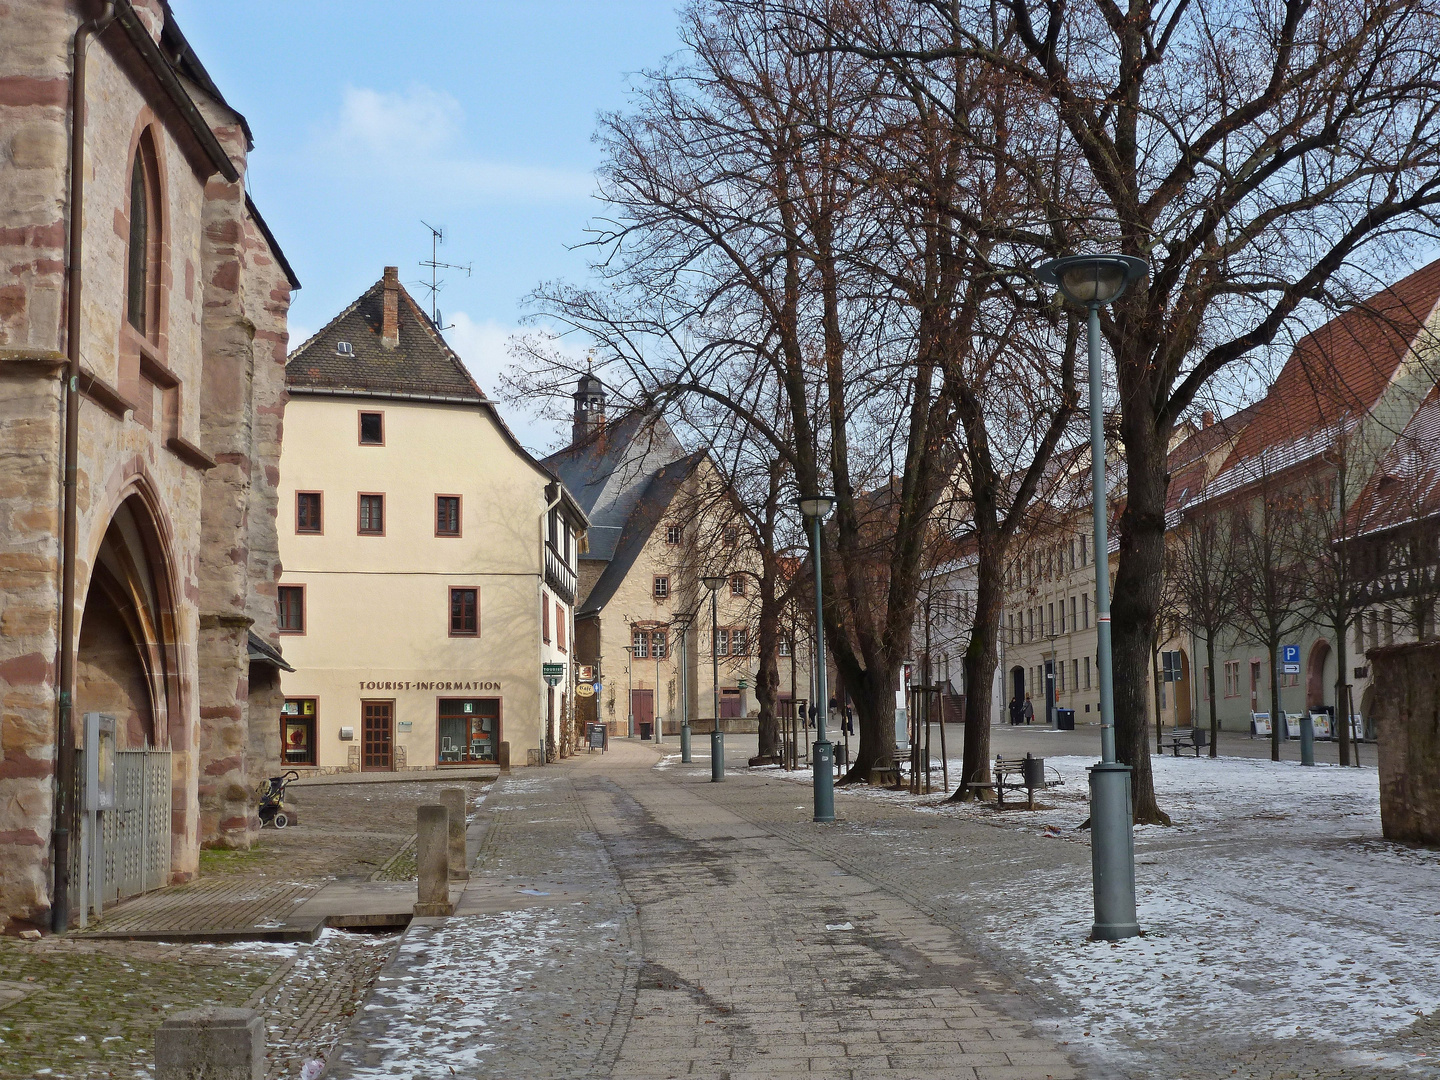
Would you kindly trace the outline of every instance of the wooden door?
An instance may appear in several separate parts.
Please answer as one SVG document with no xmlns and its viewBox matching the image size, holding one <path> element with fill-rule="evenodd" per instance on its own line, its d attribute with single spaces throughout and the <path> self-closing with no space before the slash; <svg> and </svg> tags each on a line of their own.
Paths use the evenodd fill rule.
<svg viewBox="0 0 1440 1080">
<path fill-rule="evenodd" d="M 362 771 L 391 771 L 393 767 L 393 741 L 394 701 L 363 701 L 362 706 Z"/>
<path fill-rule="evenodd" d="M 654 691 L 649 689 L 631 690 L 631 704 L 636 733 L 638 734 L 640 724 L 653 722 Z"/>
</svg>

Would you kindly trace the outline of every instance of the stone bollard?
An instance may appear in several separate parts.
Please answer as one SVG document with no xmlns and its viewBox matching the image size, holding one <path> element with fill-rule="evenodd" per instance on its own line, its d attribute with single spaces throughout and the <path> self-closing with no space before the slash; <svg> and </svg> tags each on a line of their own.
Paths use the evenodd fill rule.
<svg viewBox="0 0 1440 1080">
<path fill-rule="evenodd" d="M 503 775 L 511 771 L 510 756 L 510 744 L 506 741 L 501 741 L 498 746 L 497 759 L 499 770 Z"/>
<path fill-rule="evenodd" d="M 466 833 L 467 823 L 465 790 L 461 788 L 445 788 L 440 792 L 441 803 L 446 807 L 448 815 L 448 871 L 450 880 L 468 880 L 469 876 L 467 867 L 466 848 Z"/>
<path fill-rule="evenodd" d="M 436 804 L 420 805 L 417 809 L 417 871 L 418 883 L 417 900 L 412 913 L 417 917 L 449 916 L 454 912 L 449 899 L 448 848 L 448 814 L 445 806 Z"/>
<path fill-rule="evenodd" d="M 155 1035 L 155 1080 L 263 1080 L 266 1074 L 264 1021 L 256 1011 L 242 1008 L 209 1007 L 176 1013 L 165 1020 Z"/>
</svg>

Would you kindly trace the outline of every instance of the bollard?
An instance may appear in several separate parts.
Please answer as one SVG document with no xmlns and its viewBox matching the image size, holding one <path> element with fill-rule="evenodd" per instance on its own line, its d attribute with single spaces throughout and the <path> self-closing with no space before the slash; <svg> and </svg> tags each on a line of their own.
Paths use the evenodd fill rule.
<svg viewBox="0 0 1440 1080">
<path fill-rule="evenodd" d="M 510 744 L 506 741 L 501 741 L 498 746 L 497 761 L 499 767 L 499 771 L 503 774 L 511 772 L 510 757 Z"/>
<path fill-rule="evenodd" d="M 469 876 L 467 867 L 466 848 L 466 794 L 463 788 L 444 788 L 440 794 L 440 800 L 447 810 L 448 820 L 448 875 L 450 880 L 468 880 Z"/>
<path fill-rule="evenodd" d="M 262 1017 L 253 1009 L 209 1007 L 179 1012 L 167 1018 L 155 1033 L 155 1079 L 160 1080 L 263 1080 L 266 1074 L 265 1026 Z"/>
<path fill-rule="evenodd" d="M 1315 762 L 1314 755 L 1314 728 L 1312 719 L 1308 712 L 1301 716 L 1300 721 L 1301 765 L 1306 766 L 1314 766 Z"/>
<path fill-rule="evenodd" d="M 449 901 L 448 868 L 448 815 L 445 805 L 420 805 L 417 809 L 417 900 L 412 913 L 417 917 L 447 916 L 453 914 L 453 906 Z"/>
</svg>

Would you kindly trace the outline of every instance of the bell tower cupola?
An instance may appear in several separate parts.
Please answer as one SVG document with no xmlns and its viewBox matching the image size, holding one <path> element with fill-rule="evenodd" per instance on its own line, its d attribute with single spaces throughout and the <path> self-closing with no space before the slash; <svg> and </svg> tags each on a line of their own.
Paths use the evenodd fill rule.
<svg viewBox="0 0 1440 1080">
<path fill-rule="evenodd" d="M 574 409 L 572 432 L 572 445 L 578 445 L 593 437 L 604 427 L 606 402 L 605 388 L 600 380 L 588 371 L 579 378 L 573 397 Z"/>
</svg>

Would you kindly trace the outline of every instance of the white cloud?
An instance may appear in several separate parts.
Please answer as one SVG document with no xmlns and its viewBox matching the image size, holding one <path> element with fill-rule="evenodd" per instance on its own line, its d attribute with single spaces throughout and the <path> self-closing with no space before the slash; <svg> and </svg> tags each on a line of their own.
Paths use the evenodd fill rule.
<svg viewBox="0 0 1440 1080">
<path fill-rule="evenodd" d="M 421 85 L 412 87 L 403 94 L 385 93 L 362 87 L 346 86 L 335 139 L 346 147 L 360 147 L 377 156 L 395 155 L 403 161 L 415 153 L 441 152 L 457 139 L 463 126 L 463 111 L 458 101 L 450 95 Z"/>
<path fill-rule="evenodd" d="M 417 84 L 400 94 L 346 85 L 338 119 L 317 147 L 331 169 L 341 164 L 349 176 L 363 180 L 376 176 L 401 181 L 411 190 L 448 198 L 481 198 L 529 202 L 567 201 L 588 198 L 596 187 L 591 172 L 483 159 L 469 153 L 464 141 L 464 109 L 452 95 Z"/>
</svg>

